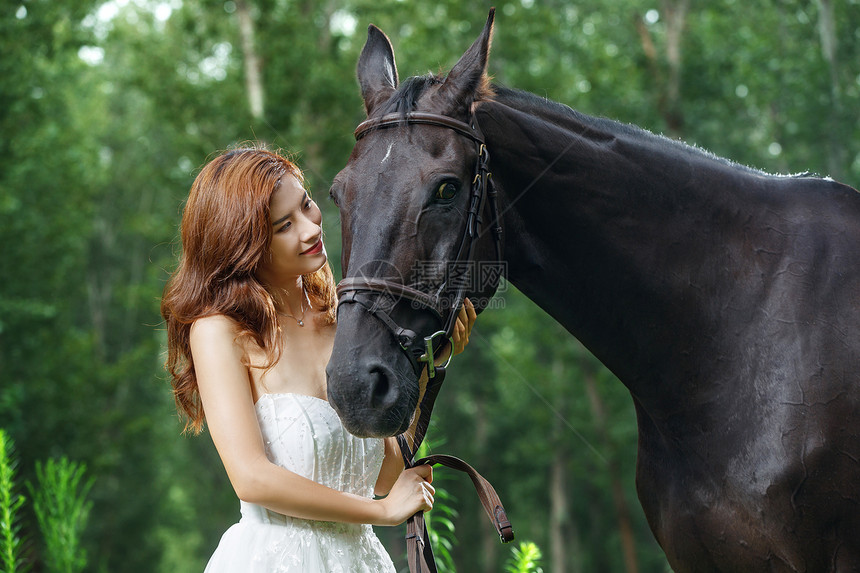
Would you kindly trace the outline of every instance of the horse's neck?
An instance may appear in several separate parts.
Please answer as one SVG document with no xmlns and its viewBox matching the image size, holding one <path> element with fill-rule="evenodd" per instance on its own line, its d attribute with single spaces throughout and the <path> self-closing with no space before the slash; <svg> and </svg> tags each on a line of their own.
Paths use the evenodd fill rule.
<svg viewBox="0 0 860 573">
<path fill-rule="evenodd" d="M 695 288 L 708 288 L 702 297 L 719 296 L 728 277 L 708 269 L 718 268 L 733 229 L 729 214 L 736 211 L 733 178 L 754 179 L 754 175 L 732 168 L 699 152 L 616 123 L 561 115 L 552 123 L 502 104 L 487 104 L 478 116 L 492 157 L 494 176 L 504 193 L 508 271 L 511 282 L 568 329 L 621 378 L 634 394 L 658 391 L 648 373 L 670 373 L 677 358 L 678 344 L 707 330 L 710 319 Z"/>
</svg>

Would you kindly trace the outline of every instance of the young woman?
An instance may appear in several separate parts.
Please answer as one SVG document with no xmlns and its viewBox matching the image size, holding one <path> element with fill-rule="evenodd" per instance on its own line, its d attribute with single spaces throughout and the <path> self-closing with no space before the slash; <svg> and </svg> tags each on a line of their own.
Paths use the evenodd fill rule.
<svg viewBox="0 0 860 573">
<path fill-rule="evenodd" d="M 178 406 L 187 417 L 187 428 L 199 434 L 205 421 L 240 502 L 241 520 L 226 532 L 205 571 L 209 573 L 325 572 L 394 571 L 393 565 L 370 525 L 398 525 L 415 512 L 433 508 L 432 468 L 425 466 L 404 470 L 395 439 L 361 439 L 348 434 L 326 400 L 325 367 L 331 354 L 335 328 L 335 288 L 322 239 L 321 212 L 304 188 L 302 172 L 288 160 L 259 146 L 229 151 L 207 164 L 196 178 L 182 216 L 182 257 L 163 294 L 162 313 L 168 327 L 168 365 Z M 452 350 L 456 353 L 463 351 L 476 315 L 468 300 L 459 316 Z"/>
</svg>

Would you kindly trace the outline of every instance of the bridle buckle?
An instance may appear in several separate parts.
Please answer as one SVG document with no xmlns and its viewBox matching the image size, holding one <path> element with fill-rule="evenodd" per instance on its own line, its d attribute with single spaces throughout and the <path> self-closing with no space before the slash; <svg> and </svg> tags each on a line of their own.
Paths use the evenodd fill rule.
<svg viewBox="0 0 860 573">
<path fill-rule="evenodd" d="M 428 379 L 432 379 L 435 375 L 436 365 L 435 367 L 434 347 L 433 349 L 434 340 L 440 336 L 447 338 L 451 347 L 451 351 L 444 365 L 439 366 L 444 369 L 449 365 L 453 356 L 453 340 L 444 330 L 440 330 L 424 338 L 425 348 L 425 353 L 418 358 L 418 362 L 425 362 L 427 365 Z"/>
</svg>

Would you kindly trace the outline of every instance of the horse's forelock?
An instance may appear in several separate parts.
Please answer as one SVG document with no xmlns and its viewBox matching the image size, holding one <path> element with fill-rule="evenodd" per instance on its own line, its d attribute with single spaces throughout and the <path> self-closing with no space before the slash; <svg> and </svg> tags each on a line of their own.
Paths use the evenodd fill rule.
<svg viewBox="0 0 860 573">
<path fill-rule="evenodd" d="M 423 76 L 416 76 L 410 77 L 403 81 L 394 93 L 384 105 L 380 107 L 380 111 L 374 115 L 380 116 L 393 113 L 398 113 L 405 114 L 417 110 L 418 101 L 432 86 L 441 85 L 444 81 L 444 79 L 432 74 L 428 74 Z"/>
<path fill-rule="evenodd" d="M 394 113 L 404 114 L 418 110 L 419 101 L 435 87 L 445 84 L 445 77 L 433 74 L 427 74 L 422 76 L 413 76 L 404 80 L 384 105 L 380 106 L 378 110 L 373 113 L 374 116 L 381 116 Z M 486 78 L 473 97 L 473 101 L 482 101 L 494 99 L 496 89 Z M 438 113 L 443 113 L 450 110 L 434 110 Z"/>
</svg>

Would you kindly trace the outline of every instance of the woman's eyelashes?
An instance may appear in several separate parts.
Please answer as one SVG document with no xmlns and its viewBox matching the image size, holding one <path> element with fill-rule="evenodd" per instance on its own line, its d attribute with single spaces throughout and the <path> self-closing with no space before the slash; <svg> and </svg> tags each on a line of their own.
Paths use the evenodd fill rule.
<svg viewBox="0 0 860 573">
<path fill-rule="evenodd" d="M 310 209 L 314 201 L 306 194 L 303 201 L 302 209 L 306 211 Z M 292 223 L 289 219 L 284 224 L 277 229 L 277 232 L 283 232 L 287 230 L 291 227 Z"/>
</svg>

